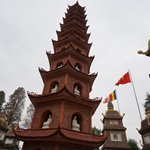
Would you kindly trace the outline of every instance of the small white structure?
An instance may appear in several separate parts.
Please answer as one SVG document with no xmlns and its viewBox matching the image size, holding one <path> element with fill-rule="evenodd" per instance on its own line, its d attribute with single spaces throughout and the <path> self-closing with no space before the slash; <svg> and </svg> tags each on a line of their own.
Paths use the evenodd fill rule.
<svg viewBox="0 0 150 150">
<path fill-rule="evenodd" d="M 56 83 L 53 89 L 51 89 L 51 93 L 53 93 L 57 92 L 58 86 Z"/>
<path fill-rule="evenodd" d="M 60 63 L 57 68 L 61 68 L 63 65 L 64 64 Z"/>
<path fill-rule="evenodd" d="M 79 71 L 80 71 L 80 67 L 77 65 L 75 65 L 75 69 Z"/>
<path fill-rule="evenodd" d="M 44 121 L 42 128 L 49 128 L 51 121 L 52 117 L 51 119 L 51 115 L 49 115 L 49 117 L 45 123 Z"/>
<path fill-rule="evenodd" d="M 74 94 L 79 95 L 80 95 L 80 91 L 78 90 L 78 86 L 75 86 L 74 89 Z"/>
<path fill-rule="evenodd" d="M 80 124 L 77 123 L 77 117 L 75 115 L 72 121 L 72 130 L 79 131 L 80 131 Z"/>
</svg>

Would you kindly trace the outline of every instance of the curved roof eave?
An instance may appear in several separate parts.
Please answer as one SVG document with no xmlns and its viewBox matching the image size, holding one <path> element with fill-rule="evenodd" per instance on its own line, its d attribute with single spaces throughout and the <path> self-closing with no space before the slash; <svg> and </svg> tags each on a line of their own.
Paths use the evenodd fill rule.
<svg viewBox="0 0 150 150">
<path fill-rule="evenodd" d="M 61 140 L 63 138 L 65 138 L 67 140 L 74 140 L 78 142 L 76 143 L 81 143 L 86 145 L 90 145 L 95 147 L 100 146 L 106 141 L 107 137 L 106 135 L 95 135 L 87 133 L 80 132 L 71 130 L 69 130 L 58 127 L 59 128 L 45 129 L 24 129 L 16 128 L 18 129 L 13 129 L 14 133 L 19 140 L 25 141 L 30 139 L 32 141 L 36 141 L 40 139 L 38 138 L 47 138 L 47 140 L 55 141 L 55 137 L 59 136 Z"/>
<path fill-rule="evenodd" d="M 62 45 L 59 43 L 65 43 L 69 41 L 73 41 L 76 42 L 77 40 L 78 44 L 79 42 L 81 46 L 82 45 L 87 48 L 86 51 L 87 49 L 87 54 L 88 56 L 92 43 L 85 43 L 80 40 L 72 33 L 72 34 L 64 39 L 57 41 L 56 41 L 52 39 L 53 46 L 54 48 L 55 53 L 56 51 L 57 46 L 58 48 L 58 44 Z"/>
<path fill-rule="evenodd" d="M 72 53 L 76 55 L 81 58 L 83 58 L 83 60 L 88 60 L 86 62 L 90 63 L 89 64 L 89 69 L 92 62 L 95 57 L 96 56 L 88 56 L 81 54 L 83 53 L 78 53 L 74 48 L 71 43 L 65 50 L 58 52 L 59 53 L 52 54 L 48 52 L 46 52 L 49 62 L 50 65 L 51 63 L 51 61 L 55 59 L 54 58 L 58 57 L 59 55 L 64 56 L 65 54 L 65 57 L 67 52 Z M 70 52 L 69 50 L 70 48 Z"/>
</svg>

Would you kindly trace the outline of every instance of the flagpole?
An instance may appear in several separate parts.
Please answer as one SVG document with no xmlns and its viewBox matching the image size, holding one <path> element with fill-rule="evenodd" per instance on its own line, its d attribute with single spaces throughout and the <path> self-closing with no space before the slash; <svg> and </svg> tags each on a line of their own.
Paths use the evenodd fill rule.
<svg viewBox="0 0 150 150">
<path fill-rule="evenodd" d="M 117 97 L 116 95 L 117 101 L 117 103 L 119 112 L 120 114 L 120 109 L 119 105 L 118 96 Z M 117 95 L 117 91 L 116 94 Z M 115 90 L 116 92 L 116 89 Z"/>
<path fill-rule="evenodd" d="M 134 93 L 137 105 L 140 117 L 140 118 L 142 122 L 142 118 L 140 110 L 138 101 L 137 97 L 134 86 L 131 74 L 130 70 L 128 70 L 131 81 Z"/>
</svg>

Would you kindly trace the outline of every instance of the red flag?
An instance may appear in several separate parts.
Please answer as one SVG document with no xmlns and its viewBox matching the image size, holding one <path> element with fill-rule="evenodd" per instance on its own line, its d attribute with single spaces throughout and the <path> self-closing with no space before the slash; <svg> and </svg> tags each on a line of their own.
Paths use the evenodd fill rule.
<svg viewBox="0 0 150 150">
<path fill-rule="evenodd" d="M 131 82 L 130 76 L 128 71 L 127 73 L 122 76 L 115 85 L 119 86 L 117 85 L 121 84 L 125 84 Z"/>
</svg>

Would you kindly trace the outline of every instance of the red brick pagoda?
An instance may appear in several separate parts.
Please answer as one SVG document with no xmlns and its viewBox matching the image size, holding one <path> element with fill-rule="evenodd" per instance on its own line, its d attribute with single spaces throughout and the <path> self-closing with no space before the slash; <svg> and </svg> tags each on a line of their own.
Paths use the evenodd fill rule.
<svg viewBox="0 0 150 150">
<path fill-rule="evenodd" d="M 38 95 L 34 93 L 28 93 L 29 98 L 35 107 L 35 111 L 34 115 L 30 129 L 21 129 L 19 128 L 13 130 L 18 139 L 24 142 L 23 150 L 83 150 L 93 150 L 98 147 L 102 145 L 106 140 L 106 136 L 102 135 L 92 135 L 92 117 L 96 109 L 101 101 L 99 98 L 93 99 L 89 99 L 89 93 L 91 92 L 93 83 L 97 75 L 96 73 L 89 74 L 90 67 L 94 57 L 88 57 L 91 45 L 88 41 L 90 34 L 87 34 L 86 17 L 84 7 L 82 7 L 77 3 L 67 9 L 66 17 L 63 20 L 63 24 L 61 24 L 61 31 L 57 31 L 58 40 L 56 41 L 53 40 L 54 54 L 47 52 L 47 54 L 50 66 L 50 71 L 46 71 L 43 69 L 39 69 L 42 78 L 44 83 L 43 91 L 41 95 Z"/>
</svg>

